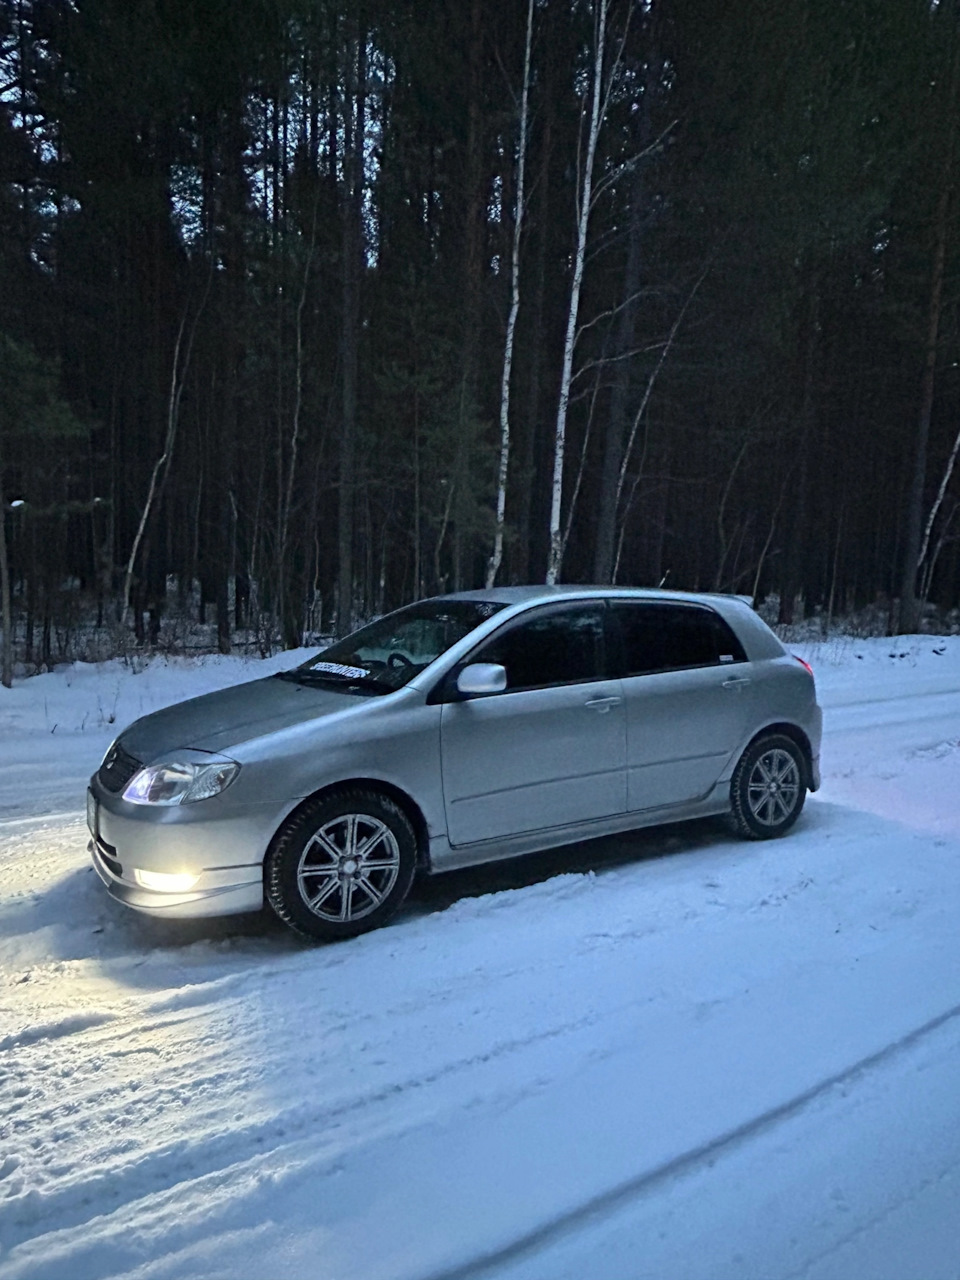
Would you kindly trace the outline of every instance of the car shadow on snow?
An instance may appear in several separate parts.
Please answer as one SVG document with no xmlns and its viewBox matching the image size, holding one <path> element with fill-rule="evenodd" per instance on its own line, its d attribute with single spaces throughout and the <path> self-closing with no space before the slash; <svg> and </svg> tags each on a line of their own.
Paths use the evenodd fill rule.
<svg viewBox="0 0 960 1280">
<path fill-rule="evenodd" d="M 419 875 L 393 924 L 443 911 L 460 900 L 529 887 L 565 874 L 604 874 L 636 862 L 703 850 L 719 844 L 736 842 L 723 819 L 702 819 L 593 839 L 433 876 Z M 137 949 L 162 950 L 182 948 L 195 944 L 261 939 L 286 949 L 317 945 L 292 934 L 268 908 L 256 913 L 192 920 L 165 919 L 139 914 L 108 897 L 91 865 L 79 870 L 53 886 L 37 909 L 51 923 L 68 913 L 102 936 L 100 952 L 127 953 Z"/>
<path fill-rule="evenodd" d="M 108 896 L 92 865 L 88 861 L 62 875 L 41 890 L 4 905 L 2 929 L 7 938 L 43 933 L 45 949 L 58 960 L 78 960 L 96 957 L 105 960 L 133 954 L 175 952 L 199 943 L 223 944 L 225 948 L 240 940 L 251 942 L 262 939 L 269 949 L 296 950 L 298 942 L 269 911 L 193 920 L 160 919 L 133 911 Z"/>
<path fill-rule="evenodd" d="M 231 966 L 260 963 L 268 955 L 288 955 L 317 945 L 292 934 L 267 908 L 258 913 L 191 920 L 161 919 L 134 912 L 108 896 L 90 864 L 72 870 L 42 890 L 23 899 L 4 913 L 5 930 L 12 936 L 44 931 L 48 952 L 63 960 L 98 958 L 110 969 L 113 961 L 150 957 L 153 961 L 202 966 L 212 960 L 230 958 Z M 592 873 L 600 877 L 642 862 L 702 854 L 712 862 L 717 847 L 729 846 L 747 857 L 758 856 L 764 846 L 737 837 L 723 818 L 707 818 L 612 835 L 433 876 L 420 876 L 391 928 L 443 911 L 462 900 L 530 887 L 563 875 Z M 835 806 L 809 805 L 800 819 L 798 830 L 809 831 L 836 822 Z M 144 971 L 144 982 L 153 984 Z"/>
<path fill-rule="evenodd" d="M 715 851 L 724 848 L 723 860 L 755 858 L 781 841 L 753 841 L 736 834 L 727 817 L 719 816 L 659 825 L 568 844 L 538 852 L 431 876 L 419 875 L 396 923 L 445 910 L 461 900 L 530 887 L 563 875 L 592 873 L 601 877 L 647 861 L 654 862 L 680 856 L 695 858 L 702 855 L 715 871 Z M 824 832 L 836 825 L 838 815 L 847 811 L 841 806 L 809 800 L 795 827 L 796 835 Z M 783 838 L 789 844 L 791 833 Z"/>
<path fill-rule="evenodd" d="M 529 887 L 562 875 L 593 873 L 599 876 L 642 861 L 701 850 L 720 844 L 734 842 L 735 838 L 723 819 L 709 818 L 632 831 L 569 844 L 539 852 L 431 876 L 419 876 L 400 917 L 442 911 L 462 899 Z"/>
</svg>

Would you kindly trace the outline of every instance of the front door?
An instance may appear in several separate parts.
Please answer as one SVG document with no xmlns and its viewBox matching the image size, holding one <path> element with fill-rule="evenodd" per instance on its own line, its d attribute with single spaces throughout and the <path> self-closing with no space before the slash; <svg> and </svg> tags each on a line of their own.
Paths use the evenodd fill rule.
<svg viewBox="0 0 960 1280">
<path fill-rule="evenodd" d="M 444 794 L 449 840 L 457 846 L 608 817 L 625 811 L 625 720 L 620 681 L 606 677 L 603 604 L 572 603 L 542 607 L 506 625 L 471 655 L 471 661 L 500 663 L 507 669 L 507 687 L 504 692 L 443 705 L 441 721 L 441 746 Z"/>
</svg>

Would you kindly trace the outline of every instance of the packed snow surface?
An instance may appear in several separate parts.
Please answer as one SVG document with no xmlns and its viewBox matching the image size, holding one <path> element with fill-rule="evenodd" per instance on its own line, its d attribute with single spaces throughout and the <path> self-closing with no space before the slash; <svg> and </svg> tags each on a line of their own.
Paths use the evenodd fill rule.
<svg viewBox="0 0 960 1280">
<path fill-rule="evenodd" d="M 702 822 L 591 843 L 421 884 L 394 925 L 343 945 L 308 947 L 266 917 L 178 924 L 142 918 L 108 899 L 88 862 L 83 815 L 84 784 L 114 733 L 137 715 L 201 691 L 291 665 L 296 657 L 68 668 L 0 690 L 0 1275 L 5 1280 L 270 1280 L 736 1280 L 957 1280 L 960 1275 L 960 637 L 804 644 L 825 710 L 824 783 L 789 838 L 763 845 L 736 840 L 720 822 Z"/>
</svg>

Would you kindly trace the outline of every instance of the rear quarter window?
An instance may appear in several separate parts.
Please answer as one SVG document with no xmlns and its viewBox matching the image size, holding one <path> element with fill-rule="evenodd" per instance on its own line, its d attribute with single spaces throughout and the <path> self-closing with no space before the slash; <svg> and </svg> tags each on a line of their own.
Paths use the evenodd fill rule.
<svg viewBox="0 0 960 1280">
<path fill-rule="evenodd" d="M 714 611 L 703 606 L 638 602 L 614 602 L 612 609 L 618 631 L 623 676 L 632 676 L 667 671 L 735 664 L 748 660 L 742 646 L 729 625 Z"/>
</svg>

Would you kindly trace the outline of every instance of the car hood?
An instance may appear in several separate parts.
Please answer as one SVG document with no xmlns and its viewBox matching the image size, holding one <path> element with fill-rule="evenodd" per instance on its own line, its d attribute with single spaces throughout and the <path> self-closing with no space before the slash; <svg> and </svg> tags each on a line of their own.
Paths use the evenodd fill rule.
<svg viewBox="0 0 960 1280">
<path fill-rule="evenodd" d="M 175 749 L 192 748 L 221 753 L 243 742 L 282 730 L 302 722 L 341 713 L 366 705 L 368 698 L 298 684 L 273 677 L 265 677 L 188 700 L 143 717 L 125 730 L 119 740 L 125 750 L 145 764 Z"/>
</svg>

